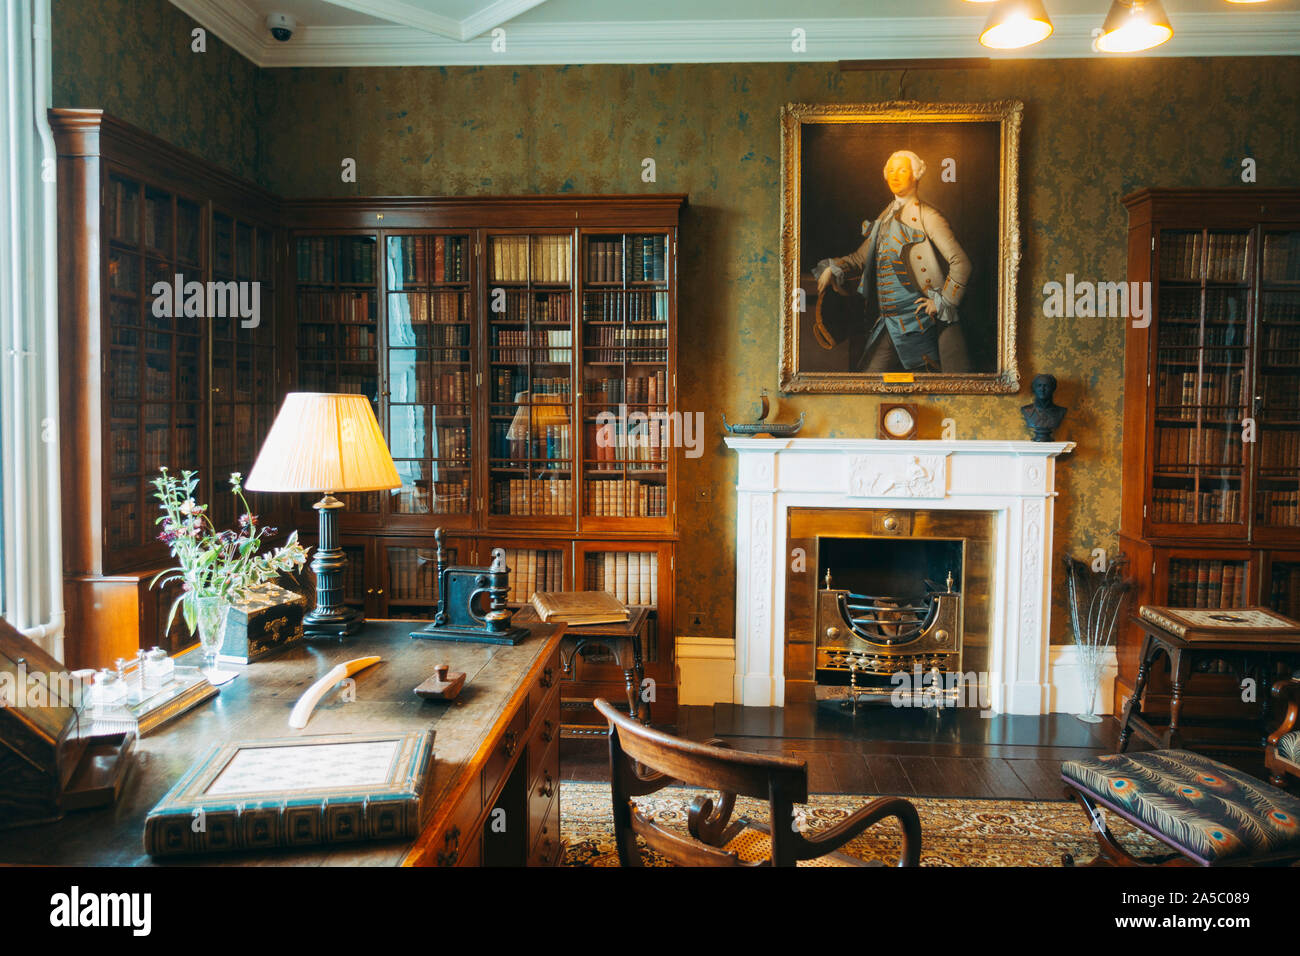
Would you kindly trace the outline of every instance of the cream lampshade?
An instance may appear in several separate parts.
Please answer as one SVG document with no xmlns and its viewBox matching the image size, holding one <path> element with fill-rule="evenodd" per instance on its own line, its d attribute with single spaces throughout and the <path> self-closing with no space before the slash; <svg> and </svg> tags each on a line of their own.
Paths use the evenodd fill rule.
<svg viewBox="0 0 1300 956">
<path fill-rule="evenodd" d="M 245 487 L 257 491 L 321 493 L 377 491 L 400 487 L 401 482 L 369 400 L 360 394 L 288 393 L 248 477 Z"/>
<path fill-rule="evenodd" d="M 360 394 L 289 393 L 285 400 L 244 485 L 252 491 L 321 493 L 325 496 L 313 506 L 319 513 L 318 544 L 311 565 L 317 584 L 316 607 L 303 617 L 304 634 L 309 637 L 342 636 L 358 629 L 365 618 L 357 609 L 343 604 L 343 582 L 347 558 L 339 543 L 337 514 L 344 506 L 332 493 L 377 491 L 400 487 L 401 481 L 368 399 Z"/>
</svg>

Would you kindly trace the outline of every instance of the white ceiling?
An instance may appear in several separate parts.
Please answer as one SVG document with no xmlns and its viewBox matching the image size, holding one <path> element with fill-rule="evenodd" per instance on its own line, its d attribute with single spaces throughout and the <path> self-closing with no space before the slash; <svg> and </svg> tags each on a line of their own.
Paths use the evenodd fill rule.
<svg viewBox="0 0 1300 956">
<path fill-rule="evenodd" d="M 435 65 L 820 61 L 847 59 L 943 58 L 991 55 L 976 39 L 990 6 L 956 0 L 824 0 L 425 0 L 170 0 L 259 66 Z M 1280 0 L 1244 5 L 1218 0 L 1164 0 L 1176 37 L 1146 56 L 1300 55 L 1300 0 Z M 1092 57 L 1091 36 L 1104 18 L 1110 0 L 1044 0 L 1057 30 L 1048 40 L 1013 55 L 1023 57 Z M 267 13 L 289 13 L 300 23 L 290 42 L 273 41 L 264 25 Z M 792 50 L 792 30 L 805 30 L 806 50 Z M 505 50 L 493 49 L 493 32 L 503 28 L 504 38 Z"/>
</svg>

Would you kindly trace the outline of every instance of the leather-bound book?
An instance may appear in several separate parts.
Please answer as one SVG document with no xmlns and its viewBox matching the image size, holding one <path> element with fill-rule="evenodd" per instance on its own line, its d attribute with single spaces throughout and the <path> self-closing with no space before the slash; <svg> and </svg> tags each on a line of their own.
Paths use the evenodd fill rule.
<svg viewBox="0 0 1300 956">
<path fill-rule="evenodd" d="M 535 592 L 531 598 L 531 604 L 543 622 L 561 622 L 576 625 L 622 622 L 628 619 L 629 613 L 625 604 L 605 591 L 571 591 L 567 592 Z"/>
</svg>

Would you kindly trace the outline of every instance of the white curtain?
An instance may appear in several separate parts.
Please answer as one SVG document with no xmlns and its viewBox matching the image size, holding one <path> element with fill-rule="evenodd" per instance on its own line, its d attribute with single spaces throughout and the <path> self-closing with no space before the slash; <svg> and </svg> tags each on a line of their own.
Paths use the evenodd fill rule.
<svg viewBox="0 0 1300 956">
<path fill-rule="evenodd" d="M 51 104 L 50 0 L 4 0 L 3 35 L 0 39 L 0 287 L 0 493 L 3 503 L 3 616 L 59 658 L 63 659 L 63 617 L 60 524 L 56 275 L 56 212 L 55 149 L 45 113 Z"/>
</svg>

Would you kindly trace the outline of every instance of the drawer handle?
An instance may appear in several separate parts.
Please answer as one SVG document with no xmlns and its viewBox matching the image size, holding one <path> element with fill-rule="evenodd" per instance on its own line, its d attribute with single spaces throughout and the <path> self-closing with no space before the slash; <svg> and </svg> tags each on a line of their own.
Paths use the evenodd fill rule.
<svg viewBox="0 0 1300 956">
<path fill-rule="evenodd" d="M 553 686 L 554 682 L 554 668 L 548 665 L 544 670 L 542 675 L 539 680 L 540 687 L 549 688 Z"/>
<path fill-rule="evenodd" d="M 437 866 L 454 866 L 458 860 L 459 854 L 459 839 L 461 832 L 458 825 L 453 825 L 444 835 L 444 849 L 437 852 Z"/>
<path fill-rule="evenodd" d="M 540 735 L 542 741 L 548 743 L 554 738 L 555 725 L 550 719 L 545 719 Z"/>
<path fill-rule="evenodd" d="M 546 828 L 543 828 L 542 832 L 544 836 L 541 846 L 546 848 L 540 856 L 541 861 L 546 865 L 550 865 L 554 861 L 555 855 L 555 847 L 553 842 L 549 837 L 544 835 L 548 832 Z"/>
<path fill-rule="evenodd" d="M 544 783 L 538 789 L 539 795 L 546 798 L 550 798 L 554 793 L 554 782 L 548 770 L 544 774 Z"/>
<path fill-rule="evenodd" d="M 514 730 L 510 730 L 503 735 L 502 747 L 507 757 L 509 758 L 514 756 L 518 748 L 520 734 Z"/>
</svg>

